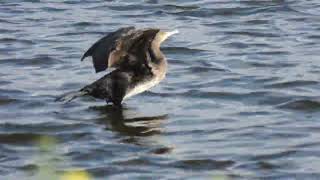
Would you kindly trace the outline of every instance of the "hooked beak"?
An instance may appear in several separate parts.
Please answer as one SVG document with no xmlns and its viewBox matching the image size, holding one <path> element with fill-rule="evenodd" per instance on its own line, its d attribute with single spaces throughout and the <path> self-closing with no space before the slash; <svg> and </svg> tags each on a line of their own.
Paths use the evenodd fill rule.
<svg viewBox="0 0 320 180">
<path fill-rule="evenodd" d="M 176 28 L 174 31 L 166 32 L 166 34 L 167 38 L 175 34 L 179 33 L 179 32 Z"/>
<path fill-rule="evenodd" d="M 161 43 L 167 39 L 169 37 L 175 34 L 179 33 L 180 32 L 176 29 L 177 30 L 166 32 L 161 32 L 160 41 Z"/>
</svg>

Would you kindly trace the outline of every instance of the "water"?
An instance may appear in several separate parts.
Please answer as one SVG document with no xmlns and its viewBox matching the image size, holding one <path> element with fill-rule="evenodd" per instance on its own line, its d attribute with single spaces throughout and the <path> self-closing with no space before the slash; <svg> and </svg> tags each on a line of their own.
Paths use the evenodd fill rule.
<svg viewBox="0 0 320 180">
<path fill-rule="evenodd" d="M 68 162 L 58 164 L 58 172 L 74 169 L 84 169 L 96 179 L 193 179 L 211 179 L 216 176 L 234 179 L 320 179 L 320 112 L 319 74 L 320 70 L 320 3 L 316 0 L 211 0 L 187 1 L 183 0 L 107 1 L 100 0 L 88 1 L 63 0 L 59 1 L 21 0 L 1 0 L 0 5 L 0 169 L 1 179 L 34 179 L 41 168 L 37 160 L 39 153 L 34 140 L 45 135 L 56 138 L 59 157 Z M 158 27 L 170 30 L 179 29 L 180 33 L 169 39 L 161 48 L 169 60 L 169 70 L 166 80 L 150 91 L 129 99 L 122 110 L 116 110 L 101 101 L 88 97 L 81 98 L 67 104 L 53 102 L 55 96 L 80 88 L 104 75 L 106 72 L 95 74 L 90 61 L 80 62 L 80 58 L 87 48 L 108 32 L 130 25 L 138 27 Z"/>
</svg>

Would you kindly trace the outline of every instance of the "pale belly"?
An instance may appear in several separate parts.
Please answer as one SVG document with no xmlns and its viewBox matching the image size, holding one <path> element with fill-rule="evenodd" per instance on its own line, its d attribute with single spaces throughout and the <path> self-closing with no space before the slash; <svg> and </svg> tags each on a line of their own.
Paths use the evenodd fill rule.
<svg viewBox="0 0 320 180">
<path fill-rule="evenodd" d="M 151 88 L 159 83 L 162 79 L 156 78 L 153 79 L 149 81 L 147 81 L 143 83 L 141 83 L 137 85 L 126 94 L 123 99 L 126 99 L 133 96 L 143 92 Z"/>
</svg>

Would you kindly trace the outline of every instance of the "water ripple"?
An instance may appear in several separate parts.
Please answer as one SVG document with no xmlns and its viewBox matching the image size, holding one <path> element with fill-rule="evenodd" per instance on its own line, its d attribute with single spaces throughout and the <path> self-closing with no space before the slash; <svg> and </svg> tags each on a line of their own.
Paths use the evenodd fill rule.
<svg viewBox="0 0 320 180">
<path fill-rule="evenodd" d="M 171 165 L 175 167 L 186 169 L 199 170 L 205 170 L 220 169 L 224 169 L 233 165 L 236 162 L 229 160 L 220 160 L 203 159 L 205 160 L 191 159 L 193 160 L 188 160 L 178 161 L 172 164 Z"/>
<path fill-rule="evenodd" d="M 294 100 L 283 103 L 277 106 L 280 108 L 287 109 L 289 109 L 301 111 L 318 111 L 320 108 L 320 101 L 314 100 L 302 99 L 300 100 Z"/>
<path fill-rule="evenodd" d="M 298 80 L 294 80 L 296 81 L 280 82 L 274 83 L 266 85 L 264 86 L 267 88 L 287 88 L 298 87 L 312 85 L 317 85 L 320 83 L 317 81 L 312 81 Z"/>
<path fill-rule="evenodd" d="M 320 37 L 319 2 L 315 0 L 304 1 L 290 0 L 221 0 L 217 1 L 203 0 L 178 0 L 174 1 L 160 0 L 117 1 L 113 0 L 64 0 L 59 2 L 34 0 L 1 0 L 0 6 L 0 174 L 2 179 L 34 179 L 43 166 L 36 161 L 39 155 L 35 141 L 43 136 L 57 138 L 57 152 L 63 157 L 53 158 L 54 162 L 65 159 L 56 169 L 60 174 L 71 169 L 85 169 L 96 179 L 169 179 L 213 179 L 216 175 L 230 179 L 317 179 L 319 175 L 319 109 L 319 41 Z M 161 49 L 168 59 L 168 72 L 165 80 L 149 91 L 125 101 L 124 108 L 120 110 L 92 98 L 84 97 L 67 104 L 53 103 L 54 97 L 67 91 L 77 90 L 108 72 L 95 74 L 90 61 L 80 62 L 81 54 L 98 38 L 123 26 L 150 27 L 159 27 L 166 30 L 179 29 L 180 33 L 167 40 Z"/>
</svg>

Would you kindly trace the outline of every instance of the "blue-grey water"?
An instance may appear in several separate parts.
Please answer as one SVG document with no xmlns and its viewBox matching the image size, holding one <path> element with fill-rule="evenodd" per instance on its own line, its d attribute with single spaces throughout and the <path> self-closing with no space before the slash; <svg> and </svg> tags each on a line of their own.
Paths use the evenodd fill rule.
<svg viewBox="0 0 320 180">
<path fill-rule="evenodd" d="M 43 165 L 38 163 L 39 149 L 34 142 L 38 137 L 47 136 L 57 138 L 56 150 L 59 156 L 51 161 L 62 159 L 67 163 L 57 163 L 57 174 L 72 169 L 84 169 L 96 179 L 210 179 L 217 176 L 232 179 L 320 179 L 320 171 L 320 2 L 315 0 L 134 0 L 87 0 L 83 1 L 71 0 L 0 0 L 0 179 L 10 180 L 19 179 L 34 179 Z M 179 29 L 180 33 L 174 36 L 164 43 L 162 49 L 169 62 L 169 71 L 165 80 L 156 87 L 125 102 L 124 108 L 120 111 L 108 106 L 104 102 L 86 96 L 66 104 L 54 102 L 55 97 L 72 90 L 80 89 L 108 72 L 95 74 L 90 59 L 80 63 L 80 57 L 95 41 L 110 32 L 124 26 L 149 27 L 158 27 L 168 30 Z"/>
</svg>

